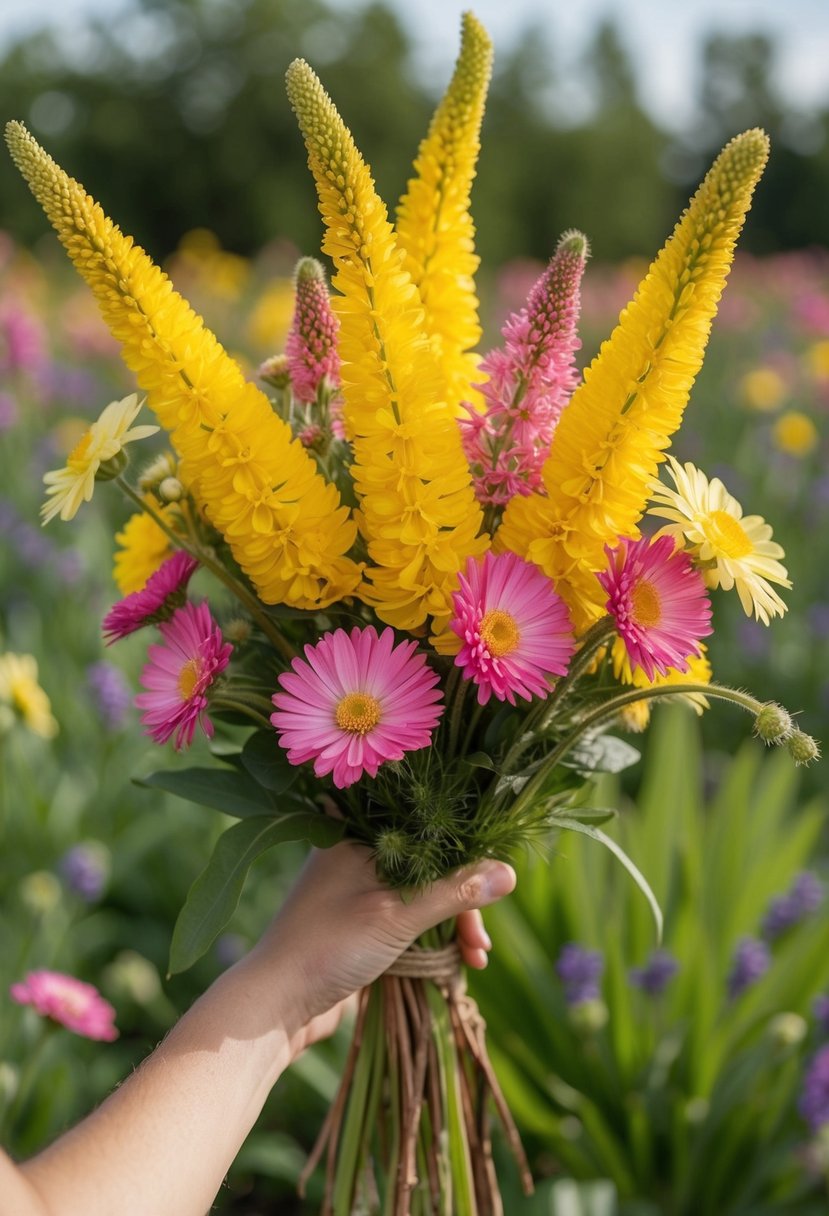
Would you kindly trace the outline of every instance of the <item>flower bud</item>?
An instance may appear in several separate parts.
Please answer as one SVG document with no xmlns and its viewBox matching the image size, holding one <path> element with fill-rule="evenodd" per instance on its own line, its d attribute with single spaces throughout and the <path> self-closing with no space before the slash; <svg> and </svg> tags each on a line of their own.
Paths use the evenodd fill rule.
<svg viewBox="0 0 829 1216">
<path fill-rule="evenodd" d="M 160 455 L 153 460 L 143 469 L 138 478 L 138 485 L 143 494 L 155 492 L 163 481 L 168 478 L 176 477 L 177 467 L 175 457 L 172 452 L 168 451 Z"/>
<path fill-rule="evenodd" d="M 37 915 L 45 915 L 52 911 L 62 899 L 62 890 L 61 885 L 55 875 L 48 871 L 40 870 L 26 875 L 21 881 L 19 887 L 20 895 L 24 904 L 29 910 Z"/>
<path fill-rule="evenodd" d="M 249 641 L 253 633 L 253 626 L 250 620 L 243 617 L 236 617 L 224 624 L 222 628 L 226 639 L 236 645 L 240 645 Z"/>
<path fill-rule="evenodd" d="M 793 724 L 790 716 L 785 708 L 774 702 L 768 702 L 762 706 L 755 719 L 754 733 L 767 744 L 777 744 L 783 742 L 791 733 Z"/>
<path fill-rule="evenodd" d="M 804 1039 L 808 1031 L 807 1021 L 800 1015 L 794 1012 L 781 1012 L 773 1017 L 768 1024 L 767 1031 L 769 1036 L 776 1047 L 783 1049 L 794 1047 L 800 1044 Z"/>
<path fill-rule="evenodd" d="M 598 998 L 593 998 L 571 1006 L 569 1010 L 569 1019 L 575 1031 L 588 1035 L 593 1035 L 602 1030 L 609 1020 L 609 1011 L 604 1001 Z"/>
<path fill-rule="evenodd" d="M 286 354 L 277 354 L 264 361 L 260 366 L 257 374 L 264 382 L 279 390 L 283 390 L 289 387 L 291 381 L 288 358 Z"/>
<path fill-rule="evenodd" d="M 816 740 L 804 732 L 795 729 L 786 740 L 786 744 L 794 762 L 798 765 L 807 765 L 820 758 L 820 749 Z"/>
<path fill-rule="evenodd" d="M 180 501 L 184 494 L 184 488 L 181 482 L 175 477 L 170 476 L 164 478 L 158 486 L 158 495 L 162 502 L 169 503 Z"/>
<path fill-rule="evenodd" d="M 108 991 L 115 994 L 118 998 L 127 998 L 140 1006 L 148 1006 L 161 994 L 161 984 L 157 969 L 150 961 L 135 951 L 128 949 L 120 952 L 104 970 L 102 980 Z"/>
</svg>

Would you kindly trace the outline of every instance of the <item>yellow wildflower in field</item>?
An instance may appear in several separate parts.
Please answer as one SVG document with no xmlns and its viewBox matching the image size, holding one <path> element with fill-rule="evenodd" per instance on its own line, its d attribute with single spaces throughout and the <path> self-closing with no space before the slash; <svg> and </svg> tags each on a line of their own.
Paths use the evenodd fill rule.
<svg viewBox="0 0 829 1216">
<path fill-rule="evenodd" d="M 605 566 L 604 545 L 636 537 L 658 464 L 680 422 L 703 355 L 739 233 L 756 183 L 768 157 L 768 139 L 762 131 L 751 130 L 732 140 L 720 154 L 608 340 L 593 361 L 559 421 L 542 475 L 548 496 L 532 495 L 510 501 L 493 547 L 512 550 L 534 562 L 552 578 L 567 601 L 577 629 L 582 630 L 601 614 L 601 599 L 589 574 Z"/>
<path fill-rule="evenodd" d="M 782 414 L 776 421 L 772 429 L 773 440 L 778 448 L 788 455 L 801 458 L 810 454 L 818 444 L 819 434 L 814 422 L 808 415 L 800 411 L 790 410 Z"/>
<path fill-rule="evenodd" d="M 398 243 L 406 254 L 405 267 L 419 291 L 425 312 L 425 321 L 445 382 L 447 399 L 453 407 L 476 396 L 470 385 L 480 377 L 474 352 L 481 337 L 474 277 L 480 261 L 474 250 L 474 227 L 470 212 L 470 194 L 480 148 L 479 137 L 492 65 L 492 44 L 484 28 L 470 12 L 463 14 L 461 49 L 450 84 L 433 117 L 427 136 L 421 143 L 414 166 L 416 172 L 397 208 L 396 227 Z"/>
<path fill-rule="evenodd" d="M 806 353 L 806 364 L 810 374 L 816 381 L 821 382 L 829 381 L 829 339 L 821 339 L 810 346 Z"/>
<path fill-rule="evenodd" d="M 758 412 L 773 412 L 781 406 L 787 394 L 787 384 L 778 371 L 768 365 L 752 369 L 743 375 L 739 387 L 742 400 L 750 408 Z"/>
<path fill-rule="evenodd" d="M 445 381 L 426 330 L 423 305 L 368 169 L 335 107 L 306 63 L 296 60 L 287 71 L 288 94 L 302 129 L 326 227 L 322 250 L 332 258 L 337 271 L 332 284 L 341 293 L 331 301 L 340 321 L 339 347 L 346 430 L 353 439 L 354 461 L 351 470 L 359 500 L 360 524 L 373 565 L 367 572 L 372 584 L 361 592 L 383 621 L 406 631 L 423 625 L 429 616 L 446 616 L 459 569 L 470 555 L 483 553 L 489 538 L 479 536 L 482 516 L 474 495 L 458 427 L 445 399 Z"/>
<path fill-rule="evenodd" d="M 38 682 L 38 667 L 36 659 L 29 654 L 0 653 L 0 711 L 4 711 L 0 720 L 0 727 L 4 718 L 9 726 L 15 718 L 19 718 L 32 732 L 48 740 L 58 733 L 58 723 L 52 714 L 50 699 Z"/>
<path fill-rule="evenodd" d="M 86 430 L 68 456 L 66 466 L 58 470 L 47 472 L 43 479 L 47 487 L 47 500 L 41 508 L 42 523 L 46 523 L 57 515 L 65 522 L 74 518 L 82 502 L 92 500 L 96 476 L 100 477 L 102 465 L 120 456 L 126 444 L 154 435 L 160 428 L 150 425 L 133 427 L 132 424 L 143 405 L 134 393 L 123 400 L 110 403 L 95 422 Z"/>
<path fill-rule="evenodd" d="M 7 139 L 13 158 L 95 296 L 105 320 L 122 345 L 123 357 L 148 395 L 148 403 L 166 427 L 181 458 L 181 476 L 212 525 L 225 536 L 234 557 L 265 603 L 285 602 L 303 608 L 318 608 L 355 591 L 361 582 L 361 567 L 345 556 L 355 539 L 356 527 L 335 486 L 323 480 L 315 462 L 273 410 L 265 394 L 244 379 L 241 371 L 149 257 L 117 228 L 79 184 L 56 165 L 19 122 L 7 125 Z"/>
<path fill-rule="evenodd" d="M 778 559 L 784 556 L 783 548 L 772 540 L 772 529 L 760 515 L 744 516 L 740 503 L 729 493 L 719 478 L 710 480 L 690 462 L 683 466 L 669 454 L 668 470 L 674 482 L 675 490 L 657 481 L 649 513 L 672 522 L 660 531 L 673 536 L 679 544 L 684 542 L 701 569 L 707 585 L 711 588 L 736 589 L 745 613 L 769 625 L 770 618 L 785 613 L 786 605 L 770 584 L 791 588 L 787 572 Z"/>
<path fill-rule="evenodd" d="M 174 551 L 170 538 L 149 514 L 142 512 L 135 512 L 115 538 L 120 547 L 115 554 L 113 576 L 121 595 L 125 596 L 143 588 L 150 577 Z M 164 517 L 170 516 L 170 509 L 154 505 L 157 513 Z"/>
</svg>

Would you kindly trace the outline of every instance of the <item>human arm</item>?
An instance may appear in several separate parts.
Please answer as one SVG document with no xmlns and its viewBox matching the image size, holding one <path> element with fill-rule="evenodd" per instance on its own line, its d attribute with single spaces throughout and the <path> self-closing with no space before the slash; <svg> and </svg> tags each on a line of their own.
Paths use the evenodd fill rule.
<svg viewBox="0 0 829 1216">
<path fill-rule="evenodd" d="M 16 1167 L 0 1153 L 0 1216 L 158 1216 L 204 1216 L 280 1073 L 308 1044 L 334 1028 L 343 1002 L 382 973 L 417 936 L 436 923 L 458 915 L 463 954 L 470 965 L 482 966 L 488 942 L 479 915 L 471 913 L 511 890 L 515 880 L 510 866 L 489 860 L 445 879 L 407 902 L 377 881 L 368 850 L 347 843 L 313 854 L 282 909 L 252 951 L 215 981 L 137 1071 L 84 1121 L 30 1161 Z"/>
</svg>

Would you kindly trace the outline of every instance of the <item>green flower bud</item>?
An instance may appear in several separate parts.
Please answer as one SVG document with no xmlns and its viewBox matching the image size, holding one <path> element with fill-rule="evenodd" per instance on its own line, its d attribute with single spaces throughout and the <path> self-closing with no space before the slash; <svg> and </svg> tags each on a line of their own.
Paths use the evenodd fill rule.
<svg viewBox="0 0 829 1216">
<path fill-rule="evenodd" d="M 767 744 L 777 744 L 782 742 L 791 734 L 793 726 L 791 717 L 785 708 L 774 702 L 768 702 L 762 706 L 755 719 L 754 733 Z"/>
<path fill-rule="evenodd" d="M 161 982 L 156 967 L 140 954 L 132 950 L 124 950 L 103 970 L 102 981 L 109 992 L 120 998 L 129 998 L 138 1005 L 147 1006 L 161 994 Z"/>
<path fill-rule="evenodd" d="M 222 625 L 222 631 L 226 639 L 236 645 L 241 645 L 249 641 L 253 633 L 253 626 L 251 621 L 243 617 L 236 617 Z"/>
<path fill-rule="evenodd" d="M 820 758 L 820 749 L 816 740 L 800 730 L 794 730 L 786 740 L 786 744 L 794 762 L 798 765 L 807 765 Z"/>
<path fill-rule="evenodd" d="M 289 363 L 286 354 L 277 354 L 264 361 L 258 369 L 258 376 L 266 383 L 279 390 L 283 390 L 289 387 L 290 381 Z"/>
<path fill-rule="evenodd" d="M 808 1027 L 806 1020 L 800 1015 L 794 1012 L 781 1012 L 771 1019 L 768 1025 L 767 1031 L 775 1046 L 782 1049 L 794 1047 L 801 1043 L 807 1035 Z"/>
<path fill-rule="evenodd" d="M 20 896 L 26 908 L 37 915 L 44 915 L 50 912 L 60 903 L 62 896 L 62 888 L 60 882 L 54 874 L 48 871 L 40 870 L 28 874 L 20 881 L 19 888 Z"/>
<path fill-rule="evenodd" d="M 129 455 L 125 449 L 121 448 L 109 459 L 101 462 L 95 473 L 95 481 L 103 482 L 114 479 L 121 475 L 127 467 L 129 462 Z"/>
<path fill-rule="evenodd" d="M 609 1012 L 607 1006 L 601 999 L 596 998 L 580 1002 L 569 1009 L 569 1019 L 574 1029 L 578 1032 L 587 1035 L 595 1034 L 602 1030 L 609 1020 Z"/>
</svg>

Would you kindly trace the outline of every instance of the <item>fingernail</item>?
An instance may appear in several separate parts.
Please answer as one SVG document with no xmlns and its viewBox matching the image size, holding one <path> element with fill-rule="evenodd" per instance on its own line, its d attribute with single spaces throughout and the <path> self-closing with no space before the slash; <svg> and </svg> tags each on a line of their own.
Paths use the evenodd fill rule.
<svg viewBox="0 0 829 1216">
<path fill-rule="evenodd" d="M 513 890 L 516 883 L 516 875 L 511 866 L 502 862 L 493 862 L 487 872 L 484 881 L 488 897 L 493 900 L 500 898 Z"/>
<path fill-rule="evenodd" d="M 484 949 L 489 950 L 492 948 L 492 942 L 490 937 L 486 930 L 482 928 L 481 931 L 484 944 Z"/>
</svg>

